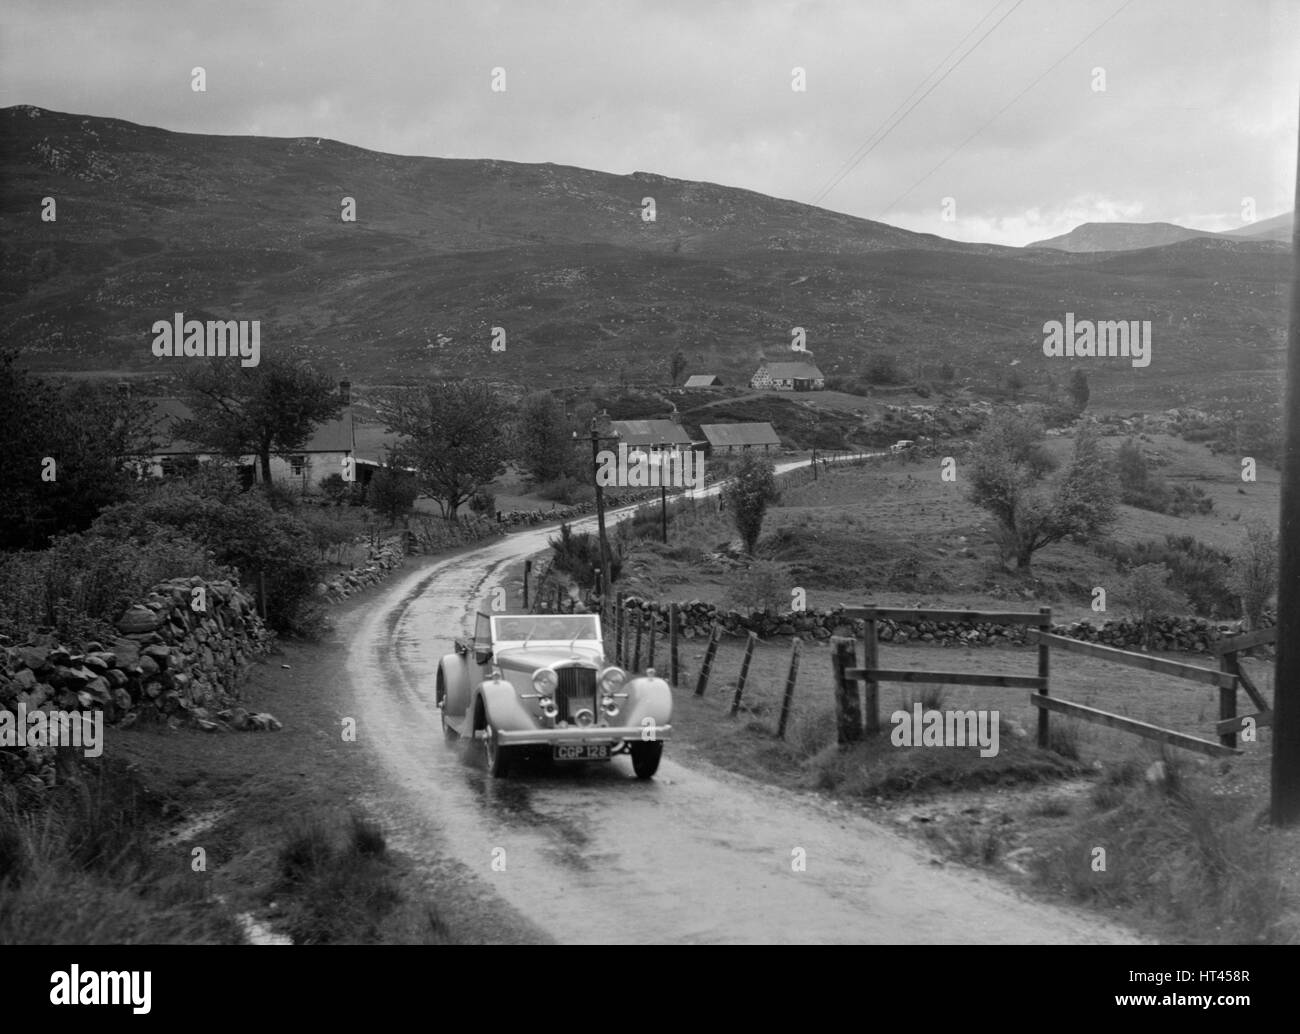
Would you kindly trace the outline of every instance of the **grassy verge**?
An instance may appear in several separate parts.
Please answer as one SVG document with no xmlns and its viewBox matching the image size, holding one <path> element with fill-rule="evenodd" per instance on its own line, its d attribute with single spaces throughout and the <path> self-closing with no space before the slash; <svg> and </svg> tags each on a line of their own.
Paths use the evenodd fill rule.
<svg viewBox="0 0 1300 1034">
<path fill-rule="evenodd" d="M 879 706 L 884 733 L 843 749 L 837 747 L 829 649 L 806 644 L 785 740 L 776 737 L 790 652 L 787 643 L 759 644 L 736 718 L 730 716 L 742 649 L 734 640 L 720 645 L 705 697 L 693 696 L 703 647 L 696 639 L 683 647 L 685 673 L 675 697 L 673 751 L 791 790 L 819 793 L 869 810 L 873 816 L 915 836 L 944 859 L 988 871 L 1051 903 L 1067 902 L 1090 908 L 1164 941 L 1198 943 L 1300 943 L 1300 832 L 1270 830 L 1263 822 L 1268 796 L 1268 729 L 1243 757 L 1212 761 L 1174 750 L 1164 757 L 1154 746 L 1122 733 L 1053 716 L 1049 750 L 1034 745 L 1035 711 L 1025 690 L 883 685 Z M 1078 657 L 1053 676 L 1053 694 L 1212 739 L 1217 690 Z M 904 748 L 891 745 L 889 716 L 918 702 L 925 707 L 999 710 L 999 753 L 984 759 L 976 748 Z M 1033 650 L 947 648 L 885 645 L 880 660 L 887 667 L 1017 673 L 1033 666 Z M 1273 692 L 1267 672 L 1256 672 L 1267 696 Z"/>
<path fill-rule="evenodd" d="M 34 800 L 21 800 L 7 787 L 0 787 L 0 944 L 146 944 L 243 943 L 238 920 L 211 897 L 209 879 L 175 854 L 158 851 L 153 845 L 164 814 L 164 803 L 147 792 L 127 765 L 104 760 L 86 766 L 83 781 L 58 787 Z"/>
</svg>

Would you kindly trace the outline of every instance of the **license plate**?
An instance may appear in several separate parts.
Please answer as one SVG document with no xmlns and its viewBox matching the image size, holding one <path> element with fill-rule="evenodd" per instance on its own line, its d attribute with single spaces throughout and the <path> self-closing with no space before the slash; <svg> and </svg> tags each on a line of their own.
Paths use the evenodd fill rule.
<svg viewBox="0 0 1300 1034">
<path fill-rule="evenodd" d="M 553 747 L 553 760 L 608 760 L 610 757 L 608 744 L 558 744 Z"/>
</svg>

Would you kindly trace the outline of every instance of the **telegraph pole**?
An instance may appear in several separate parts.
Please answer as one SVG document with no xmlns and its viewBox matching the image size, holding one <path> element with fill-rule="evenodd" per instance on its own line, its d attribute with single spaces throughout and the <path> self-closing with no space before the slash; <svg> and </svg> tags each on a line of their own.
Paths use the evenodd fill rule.
<svg viewBox="0 0 1300 1034">
<path fill-rule="evenodd" d="M 1300 275 L 1293 271 L 1288 349 L 1279 546 L 1278 598 L 1274 690 L 1270 815 L 1273 826 L 1290 826 L 1300 822 L 1300 411 Z M 1300 223 L 1293 227 L 1292 263 L 1300 253 Z M 1296 197 L 1300 208 L 1300 165 L 1298 161 Z"/>
<path fill-rule="evenodd" d="M 597 510 L 600 556 L 600 591 L 602 606 L 609 598 L 609 555 L 607 542 L 603 493 L 599 478 L 599 451 L 601 438 L 598 433 L 597 418 L 593 415 L 590 425 L 593 465 L 593 477 Z"/>
</svg>

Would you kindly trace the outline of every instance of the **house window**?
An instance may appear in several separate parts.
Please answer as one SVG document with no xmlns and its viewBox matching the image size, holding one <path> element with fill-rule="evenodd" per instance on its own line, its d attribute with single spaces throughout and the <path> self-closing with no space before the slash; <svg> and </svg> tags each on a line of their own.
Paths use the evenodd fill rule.
<svg viewBox="0 0 1300 1034">
<path fill-rule="evenodd" d="M 302 455 L 296 455 L 289 458 L 291 470 L 291 475 L 295 477 L 300 477 L 304 475 L 306 464 L 306 458 Z"/>
</svg>

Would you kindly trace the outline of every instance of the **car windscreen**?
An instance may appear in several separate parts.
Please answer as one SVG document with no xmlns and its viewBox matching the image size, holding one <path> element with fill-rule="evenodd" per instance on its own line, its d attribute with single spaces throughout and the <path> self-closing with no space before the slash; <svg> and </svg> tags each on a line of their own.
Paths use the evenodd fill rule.
<svg viewBox="0 0 1300 1034">
<path fill-rule="evenodd" d="M 496 617 L 492 619 L 494 630 L 494 642 L 527 640 L 531 642 L 561 640 L 567 642 L 573 640 L 595 640 L 599 638 L 597 617 L 593 615 L 530 615 L 513 617 Z"/>
</svg>

